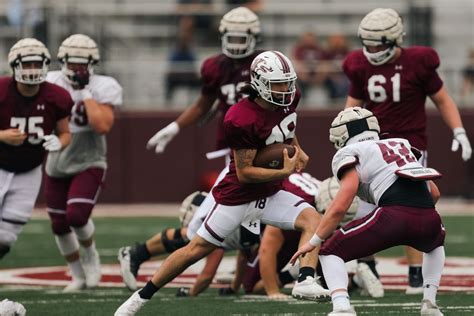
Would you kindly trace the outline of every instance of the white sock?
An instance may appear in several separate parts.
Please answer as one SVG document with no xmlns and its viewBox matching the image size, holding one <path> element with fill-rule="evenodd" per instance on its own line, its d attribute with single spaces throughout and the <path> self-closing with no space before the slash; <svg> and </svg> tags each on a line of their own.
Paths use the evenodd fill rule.
<svg viewBox="0 0 474 316">
<path fill-rule="evenodd" d="M 78 260 L 71 262 L 67 262 L 68 265 L 70 269 L 73 280 L 76 279 L 83 279 L 85 278 L 85 274 L 82 266 L 80 260 Z"/>
<path fill-rule="evenodd" d="M 332 297 L 333 310 L 346 310 L 350 309 L 350 304 L 349 297 L 347 292 L 339 291 L 338 291 L 331 295 Z"/>
<path fill-rule="evenodd" d="M 348 275 L 346 269 L 345 263 L 341 258 L 334 255 L 330 255 L 326 256 L 322 255 L 319 258 L 323 269 L 323 273 L 327 284 L 330 291 L 332 293 L 336 290 L 344 289 L 347 290 L 348 284 Z"/>
<path fill-rule="evenodd" d="M 436 297 L 437 291 L 439 287 L 442 271 L 444 266 L 445 258 L 445 254 L 444 247 L 440 246 L 429 253 L 423 253 L 423 264 L 422 268 L 423 280 L 423 290 L 424 292 L 423 299 L 428 299 L 434 304 L 436 304 Z"/>
<path fill-rule="evenodd" d="M 96 250 L 95 241 L 92 241 L 91 245 L 88 247 L 83 247 L 86 256 L 94 256 L 96 254 Z"/>
</svg>

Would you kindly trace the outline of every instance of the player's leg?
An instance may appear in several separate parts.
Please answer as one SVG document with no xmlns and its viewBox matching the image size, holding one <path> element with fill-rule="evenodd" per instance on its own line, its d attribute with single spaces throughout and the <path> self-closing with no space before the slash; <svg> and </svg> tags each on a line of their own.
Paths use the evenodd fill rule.
<svg viewBox="0 0 474 316">
<path fill-rule="evenodd" d="M 86 286 L 91 288 L 97 286 L 100 281 L 101 275 L 101 271 L 99 254 L 96 248 L 95 241 L 95 226 L 91 218 L 91 214 L 98 198 L 105 175 L 105 170 L 98 168 L 90 168 L 74 176 L 71 182 L 68 195 L 66 213 L 66 219 L 68 224 L 75 233 L 84 252 L 82 262 L 86 276 Z"/>
<path fill-rule="evenodd" d="M 196 236 L 184 247 L 179 249 L 171 254 L 163 263 L 143 289 L 137 291 L 117 309 L 115 315 L 134 315 L 158 290 L 169 282 L 191 265 L 206 256 L 215 249 L 222 246 L 224 239 L 236 229 L 240 226 L 249 207 L 249 203 L 241 205 L 233 206 L 228 206 L 216 204 L 209 213 L 198 231 Z"/>
<path fill-rule="evenodd" d="M 0 169 L 0 259 L 6 255 L 10 250 L 14 242 L 16 241 L 24 226 L 29 220 L 40 188 L 42 172 L 41 171 L 41 166 L 24 173 L 16 174 Z"/>
<path fill-rule="evenodd" d="M 445 254 L 444 247 L 440 246 L 428 253 L 423 253 L 423 280 L 424 278 L 423 287 L 423 297 L 421 309 L 421 315 L 434 315 L 441 316 L 443 315 L 436 304 L 436 296 L 439 286 L 443 267 L 444 267 L 445 258 Z"/>
<path fill-rule="evenodd" d="M 313 235 L 320 220 L 320 216 L 315 209 L 301 198 L 289 192 L 281 190 L 274 195 L 267 198 L 267 203 L 263 210 L 262 218 L 262 222 L 266 224 L 278 227 L 285 230 L 297 230 L 301 231 L 300 244 L 307 242 Z M 329 296 L 329 292 L 318 284 L 315 277 L 315 269 L 317 262 L 317 249 L 300 258 L 300 267 L 298 279 L 293 289 L 292 294 L 294 297 L 313 300 L 327 300 Z"/>
<path fill-rule="evenodd" d="M 67 200 L 67 196 L 69 189 L 71 178 L 54 178 L 47 176 L 45 178 L 45 194 L 48 212 L 51 222 L 51 227 L 60 253 L 65 259 L 69 269 L 72 279 L 71 283 L 66 286 L 64 290 L 66 292 L 82 290 L 86 288 L 86 284 L 85 273 L 82 264 L 79 259 L 79 243 L 77 238 L 70 228 L 66 218 Z"/>
</svg>

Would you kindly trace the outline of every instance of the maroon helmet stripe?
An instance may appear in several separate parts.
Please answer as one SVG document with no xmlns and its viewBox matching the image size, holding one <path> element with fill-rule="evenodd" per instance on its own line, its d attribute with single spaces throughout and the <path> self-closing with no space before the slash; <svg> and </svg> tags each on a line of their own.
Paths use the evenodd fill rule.
<svg viewBox="0 0 474 316">
<path fill-rule="evenodd" d="M 276 51 L 272 51 L 276 54 L 280 61 L 283 67 L 283 73 L 288 73 L 290 72 L 290 68 L 288 63 L 286 61 L 283 55 L 280 53 Z"/>
</svg>

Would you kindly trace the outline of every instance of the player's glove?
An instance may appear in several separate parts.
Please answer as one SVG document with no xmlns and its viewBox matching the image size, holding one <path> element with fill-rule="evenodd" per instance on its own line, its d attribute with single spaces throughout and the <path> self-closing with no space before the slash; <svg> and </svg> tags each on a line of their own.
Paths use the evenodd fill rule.
<svg viewBox="0 0 474 316">
<path fill-rule="evenodd" d="M 453 140 L 451 149 L 453 152 L 458 150 L 460 144 L 462 151 L 462 158 L 465 162 L 466 161 L 470 159 L 472 154 L 472 149 L 468 138 L 465 129 L 461 127 L 458 127 L 453 129 Z"/>
<path fill-rule="evenodd" d="M 88 70 L 76 70 L 74 73 L 74 75 L 72 77 L 73 84 L 77 86 L 79 89 L 83 89 L 85 87 L 89 84 L 89 79 L 90 75 Z"/>
<path fill-rule="evenodd" d="M 176 297 L 186 297 L 190 296 L 190 288 L 182 287 L 177 289 Z"/>
<path fill-rule="evenodd" d="M 159 131 L 151 138 L 149 140 L 147 144 L 147 149 L 154 149 L 157 154 L 164 152 L 165 148 L 170 141 L 179 133 L 179 125 L 175 122 L 173 122 L 168 125 Z"/>
<path fill-rule="evenodd" d="M 57 151 L 61 149 L 62 147 L 62 145 L 59 139 L 56 135 L 52 134 L 50 135 L 45 135 L 43 138 L 44 142 L 43 143 L 43 147 L 48 151 Z"/>
<path fill-rule="evenodd" d="M 26 315 L 26 311 L 25 307 L 21 304 L 17 302 L 11 301 L 7 299 L 5 299 L 0 302 L 0 315 L 13 315 L 24 316 Z"/>
<path fill-rule="evenodd" d="M 221 288 L 218 290 L 218 294 L 221 296 L 223 296 L 236 295 L 235 291 L 230 287 L 225 287 L 227 288 Z"/>
</svg>

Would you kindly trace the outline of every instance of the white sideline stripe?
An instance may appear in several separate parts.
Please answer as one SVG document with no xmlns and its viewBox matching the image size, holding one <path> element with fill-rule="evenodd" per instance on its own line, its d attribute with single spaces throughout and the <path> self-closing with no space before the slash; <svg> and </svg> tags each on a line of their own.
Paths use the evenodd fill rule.
<svg viewBox="0 0 474 316">
<path fill-rule="evenodd" d="M 373 215 L 366 221 L 361 224 L 350 229 L 345 231 L 342 227 L 340 230 L 342 233 L 342 234 L 346 235 L 361 228 L 365 226 L 374 219 L 376 215 L 380 212 L 381 208 L 380 207 L 375 210 Z"/>
<path fill-rule="evenodd" d="M 47 212 L 50 213 L 61 214 L 65 214 L 66 212 L 66 210 L 56 209 L 51 208 L 47 208 Z"/>
</svg>

